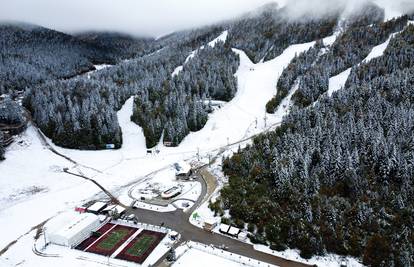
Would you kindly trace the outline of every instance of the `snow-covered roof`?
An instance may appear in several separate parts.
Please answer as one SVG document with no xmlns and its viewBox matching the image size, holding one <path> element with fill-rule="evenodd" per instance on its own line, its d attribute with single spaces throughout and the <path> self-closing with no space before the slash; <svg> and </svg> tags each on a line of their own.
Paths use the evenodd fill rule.
<svg viewBox="0 0 414 267">
<path fill-rule="evenodd" d="M 191 165 L 188 163 L 184 161 L 176 163 L 175 162 L 174 166 L 176 170 L 176 175 L 184 174 L 188 174 L 189 173 L 191 169 Z"/>
<path fill-rule="evenodd" d="M 91 225 L 96 224 L 99 220 L 98 216 L 90 213 L 84 213 L 80 214 L 77 214 L 77 216 L 74 216 L 72 220 L 70 220 L 70 222 L 54 233 L 54 235 L 66 238 L 66 239 L 70 239 L 75 236 L 86 228 L 87 228 Z"/>
<path fill-rule="evenodd" d="M 238 236 L 240 239 L 244 239 L 247 238 L 247 233 L 245 232 L 240 232 L 238 235 Z"/>
<path fill-rule="evenodd" d="M 119 205 L 116 205 L 115 208 L 119 214 L 125 211 L 126 209 L 123 207 Z"/>
<path fill-rule="evenodd" d="M 178 236 L 179 235 L 178 232 L 174 231 L 171 231 L 170 234 L 170 236 Z"/>
<path fill-rule="evenodd" d="M 237 235 L 239 232 L 241 230 L 235 227 L 230 227 L 230 229 L 228 231 L 229 234 L 232 235 Z"/>
<path fill-rule="evenodd" d="M 115 210 L 118 212 L 116 213 L 121 213 L 125 211 L 126 209 L 123 207 L 119 205 L 110 205 L 106 207 L 103 211 L 103 212 L 107 212 Z"/>
<path fill-rule="evenodd" d="M 98 212 L 104 208 L 107 204 L 104 202 L 95 202 L 92 206 L 88 207 L 87 210 L 93 212 Z"/>
<path fill-rule="evenodd" d="M 225 224 L 221 223 L 223 224 L 220 224 L 220 231 L 223 232 L 227 233 L 228 229 L 229 231 L 230 225 Z"/>
<path fill-rule="evenodd" d="M 216 219 L 214 218 L 206 218 L 204 221 L 204 223 L 211 225 L 213 225 L 217 223 Z"/>
<path fill-rule="evenodd" d="M 103 212 L 107 212 L 114 209 L 116 206 L 117 205 L 110 205 L 106 207 L 103 211 Z"/>
</svg>

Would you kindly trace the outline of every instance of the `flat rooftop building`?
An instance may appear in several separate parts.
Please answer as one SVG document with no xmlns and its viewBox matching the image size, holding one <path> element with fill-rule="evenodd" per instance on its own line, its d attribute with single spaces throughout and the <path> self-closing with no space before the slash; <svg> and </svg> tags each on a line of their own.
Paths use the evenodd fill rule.
<svg viewBox="0 0 414 267">
<path fill-rule="evenodd" d="M 58 245 L 69 247 L 73 247 L 77 245 L 85 239 L 89 237 L 93 231 L 100 227 L 100 221 L 97 215 L 89 213 L 73 213 L 73 216 L 68 218 L 69 222 L 58 229 L 56 231 L 46 235 L 49 242 Z"/>
<path fill-rule="evenodd" d="M 92 213 L 97 214 L 99 213 L 105 209 L 106 206 L 107 208 L 107 203 L 103 202 L 95 202 L 94 204 L 87 208 L 87 211 Z"/>
</svg>

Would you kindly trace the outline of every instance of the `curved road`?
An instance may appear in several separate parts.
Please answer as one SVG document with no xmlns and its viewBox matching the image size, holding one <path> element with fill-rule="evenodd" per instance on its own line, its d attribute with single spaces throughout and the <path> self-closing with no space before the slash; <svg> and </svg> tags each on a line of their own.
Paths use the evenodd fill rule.
<svg viewBox="0 0 414 267">
<path fill-rule="evenodd" d="M 181 237 L 180 244 L 186 241 L 193 241 L 209 245 L 219 246 L 223 245 L 228 247 L 228 251 L 237 254 L 251 258 L 260 261 L 284 267 L 305 267 L 310 265 L 288 260 L 280 257 L 275 256 L 255 250 L 252 245 L 240 241 L 223 235 L 209 232 L 195 226 L 189 222 L 189 218 L 194 210 L 198 208 L 203 203 L 209 199 L 216 186 L 207 185 L 205 178 L 199 173 L 204 172 L 205 176 L 215 177 L 207 171 L 206 166 L 202 166 L 199 170 L 197 180 L 201 183 L 202 187 L 201 194 L 190 210 L 185 213 L 181 209 L 171 212 L 158 212 L 139 208 L 135 209 L 128 208 L 128 213 L 134 213 L 140 222 L 156 225 L 163 223 L 167 227 L 180 233 Z M 117 203 L 119 202 L 109 191 L 93 179 L 80 174 L 73 173 L 66 169 L 63 171 L 90 181 L 97 185 L 104 193 Z M 38 131 L 40 136 L 47 148 L 56 154 L 64 158 L 77 165 L 92 169 L 99 172 L 100 171 L 81 164 L 62 154 L 53 149 L 53 147 L 48 144 L 47 140 L 43 135 L 39 129 Z M 218 153 L 213 159 L 213 161 L 227 148 L 251 139 L 258 135 L 257 134 L 212 151 L 218 151 Z M 158 266 L 164 260 L 166 255 L 165 255 L 157 262 Z M 276 124 L 269 127 L 266 131 L 270 130 Z"/>
<path fill-rule="evenodd" d="M 209 232 L 193 225 L 189 222 L 189 218 L 194 210 L 196 209 L 210 197 L 214 190 L 207 187 L 207 184 L 202 175 L 197 175 L 200 176 L 197 180 L 201 182 L 202 186 L 202 190 L 200 196 L 190 210 L 186 213 L 179 209 L 172 212 L 162 212 L 164 213 L 139 208 L 135 209 L 129 209 L 128 212 L 133 213 L 137 217 L 138 221 L 149 224 L 156 225 L 163 223 L 165 227 L 172 229 L 181 234 L 180 243 L 187 241 L 193 241 L 209 245 L 219 246 L 224 245 L 228 247 L 228 251 L 237 254 L 248 257 L 253 259 L 283 267 L 298 267 L 311 266 L 305 264 L 288 260 L 265 253 L 255 250 L 252 245 L 240 241 L 223 235 Z M 160 264 L 164 260 L 165 256 L 156 263 Z M 202 169 L 199 171 L 203 171 L 206 169 Z"/>
</svg>

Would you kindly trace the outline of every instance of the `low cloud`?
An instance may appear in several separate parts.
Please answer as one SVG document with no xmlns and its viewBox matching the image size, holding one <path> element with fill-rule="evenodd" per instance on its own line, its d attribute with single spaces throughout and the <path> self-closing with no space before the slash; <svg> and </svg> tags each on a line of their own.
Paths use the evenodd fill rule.
<svg viewBox="0 0 414 267">
<path fill-rule="evenodd" d="M 136 35 L 157 36 L 174 31 L 213 23 L 232 18 L 265 4 L 270 0 L 161 0 L 5 0 L 0 2 L 0 21 L 18 21 L 32 23 L 62 31 L 71 32 L 94 30 L 119 31 Z"/>
<path fill-rule="evenodd" d="M 287 12 L 290 17 L 295 19 L 306 15 L 311 16 L 320 17 L 340 11 L 344 11 L 346 15 L 353 14 L 370 2 L 374 3 L 385 10 L 385 16 L 387 20 L 414 10 L 414 1 L 410 0 L 339 0 L 287 0 Z"/>
<path fill-rule="evenodd" d="M 0 21 L 16 21 L 32 23 L 67 32 L 74 32 L 94 30 L 101 31 L 115 31 L 129 33 L 135 35 L 153 36 L 155 37 L 175 31 L 209 24 L 236 17 L 263 5 L 269 2 L 278 2 L 279 6 L 289 5 L 289 9 L 292 16 L 299 16 L 303 14 L 323 15 L 335 11 L 338 7 L 345 6 L 354 8 L 359 6 L 365 0 L 225 0 L 3 0 L 0 4 Z M 386 17 L 389 18 L 414 9 L 414 2 L 410 0 L 372 0 L 386 9 Z"/>
</svg>

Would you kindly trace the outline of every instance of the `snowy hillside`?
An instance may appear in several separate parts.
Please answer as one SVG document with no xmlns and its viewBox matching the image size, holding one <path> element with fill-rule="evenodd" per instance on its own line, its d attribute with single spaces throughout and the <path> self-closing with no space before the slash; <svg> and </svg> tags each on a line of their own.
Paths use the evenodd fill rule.
<svg viewBox="0 0 414 267">
<path fill-rule="evenodd" d="M 127 213 L 141 212 L 149 218 L 137 218 L 161 228 L 167 220 L 180 222 L 186 227 L 181 236 L 208 240 L 198 227 L 204 227 L 200 218 L 231 225 L 247 236 L 246 241 L 221 233 L 217 225 L 211 236 L 218 239 L 227 237 L 241 255 L 228 248 L 204 244 L 190 248 L 187 242 L 177 247 L 178 259 L 172 266 L 194 266 L 194 261 L 202 259 L 207 266 L 239 266 L 243 255 L 267 259 L 268 263 L 277 258 L 283 267 L 286 259 L 302 264 L 317 264 L 323 266 L 339 266 L 344 260 L 351 266 L 411 266 L 414 262 L 413 234 L 414 150 L 412 134 L 414 111 L 412 106 L 414 77 L 414 18 L 387 1 L 378 0 L 349 15 L 349 5 L 328 16 L 294 20 L 286 15 L 291 7 L 284 1 L 279 1 L 282 10 L 273 5 L 225 23 L 171 34 L 158 39 L 135 40 L 128 37 L 95 38 L 88 34 L 74 38 L 44 30 L 46 36 L 52 36 L 53 47 L 74 49 L 81 54 L 69 62 L 67 75 L 41 73 L 26 65 L 48 54 L 37 68 L 57 68 L 51 52 L 43 49 L 48 45 L 23 47 L 19 52 L 35 51 L 21 69 L 8 49 L 0 49 L 0 58 L 16 63 L 0 80 L 0 104 L 13 100 L 14 108 L 4 108 L 0 117 L 0 159 L 0 190 L 0 266 L 100 266 L 111 259 L 99 255 L 84 257 L 83 252 L 54 245 L 44 251 L 40 247 L 43 226 L 59 229 L 69 212 L 90 201 L 106 201 L 111 194 L 127 207 L 135 200 L 138 211 L 128 208 Z M 168 233 L 143 267 L 157 261 L 174 243 Z M 29 123 L 22 133 L 13 134 L 16 123 L 5 120 L 16 114 L 16 108 Z M 195 169 L 183 182 L 176 178 L 179 161 Z M 181 189 L 179 198 L 154 200 L 158 191 L 163 193 L 175 187 Z M 113 260 L 111 266 L 132 266 L 131 262 Z M 21 71 L 27 69 L 30 77 L 18 83 Z M 102 47 L 96 54 L 89 54 L 91 46 Z M 105 53 L 111 46 L 111 38 L 116 38 L 112 52 Z M 95 60 L 102 55 L 114 60 Z M 39 44 L 44 36 L 35 34 Z M 24 89 L 27 84 L 37 85 Z"/>
</svg>

